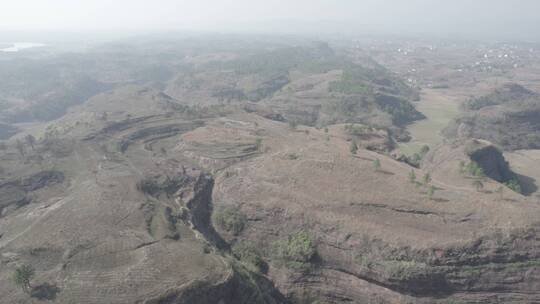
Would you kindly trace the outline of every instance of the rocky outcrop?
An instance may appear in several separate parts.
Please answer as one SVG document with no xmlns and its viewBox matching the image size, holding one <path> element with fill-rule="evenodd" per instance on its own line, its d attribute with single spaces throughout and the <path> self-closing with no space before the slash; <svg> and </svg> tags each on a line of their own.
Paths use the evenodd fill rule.
<svg viewBox="0 0 540 304">
<path fill-rule="evenodd" d="M 268 279 L 253 273 L 247 273 L 237 267 L 231 267 L 230 271 L 224 279 L 217 283 L 213 284 L 203 281 L 197 281 L 176 290 L 172 290 L 166 294 L 155 298 L 146 300 L 140 303 L 149 304 L 249 304 L 285 304 L 289 303 L 287 299 L 277 291 L 273 285 Z"/>
<path fill-rule="evenodd" d="M 50 185 L 61 183 L 63 182 L 65 177 L 63 173 L 59 171 L 43 171 L 19 180 L 7 184 L 15 185 L 19 187 L 28 192 L 37 190 Z"/>
<path fill-rule="evenodd" d="M 130 134 L 126 136 L 120 141 L 119 146 L 119 150 L 124 153 L 132 143 L 139 140 L 154 140 L 161 139 L 181 134 L 194 129 L 203 125 L 203 123 L 199 121 L 199 122 L 178 123 L 144 128 L 137 130 Z"/>
<path fill-rule="evenodd" d="M 189 213 L 185 219 L 189 221 L 193 226 L 193 228 L 201 233 L 209 243 L 220 249 L 225 249 L 228 247 L 226 243 L 214 229 L 211 223 L 212 207 L 212 190 L 215 182 L 211 176 L 199 171 L 192 172 L 191 187 L 187 187 L 180 189 L 177 193 L 178 200 L 189 210 Z"/>
<path fill-rule="evenodd" d="M 318 247 L 320 259 L 309 274 L 292 273 L 272 276 L 283 291 L 292 292 L 305 289 L 331 303 L 343 303 L 379 299 L 380 303 L 447 303 L 449 299 L 465 303 L 493 303 L 498 300 L 507 300 L 503 303 L 537 303 L 540 299 L 540 281 L 536 278 L 540 278 L 540 249 L 537 237 L 540 227 L 527 230 L 518 230 L 506 235 L 498 233 L 481 238 L 464 246 L 423 250 L 414 250 L 409 247 L 396 248 L 375 239 L 356 248 L 341 247 L 321 239 Z"/>
<path fill-rule="evenodd" d="M 194 168 L 189 168 L 177 176 L 170 178 L 157 177 L 144 179 L 136 186 L 140 191 L 159 199 L 166 199 L 174 196 L 176 202 L 183 210 L 176 215 L 169 211 L 169 217 L 177 217 L 193 229 L 200 238 L 209 245 L 208 251 L 214 251 L 228 268 L 228 272 L 222 279 L 217 282 L 198 280 L 171 290 L 155 298 L 148 299 L 140 303 L 151 304 L 157 303 L 164 304 L 213 304 L 217 303 L 230 304 L 272 304 L 287 303 L 287 301 L 275 287 L 271 281 L 265 277 L 248 269 L 243 264 L 224 254 L 229 250 L 229 246 L 214 229 L 211 222 L 212 208 L 212 193 L 214 182 L 212 176 Z"/>
<path fill-rule="evenodd" d="M 35 191 L 48 186 L 61 183 L 64 181 L 64 173 L 57 171 L 43 171 L 20 179 L 8 181 L 0 185 L 0 216 L 4 216 L 8 211 L 16 209 L 30 202 L 31 200 L 27 194 L 30 192 Z"/>
<path fill-rule="evenodd" d="M 502 183 L 513 179 L 516 175 L 511 170 L 501 151 L 494 146 L 476 141 L 471 141 L 468 145 L 467 153 L 472 161 L 476 162 L 480 166 L 487 177 Z"/>
</svg>

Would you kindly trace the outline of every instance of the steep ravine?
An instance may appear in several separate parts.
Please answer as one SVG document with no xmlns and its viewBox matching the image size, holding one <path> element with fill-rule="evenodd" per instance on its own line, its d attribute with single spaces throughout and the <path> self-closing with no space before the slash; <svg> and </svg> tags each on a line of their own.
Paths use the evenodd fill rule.
<svg viewBox="0 0 540 304">
<path fill-rule="evenodd" d="M 258 240 L 268 240 L 261 249 L 264 253 L 263 259 L 270 265 L 268 274 L 255 273 L 230 255 L 228 237 L 215 230 L 212 224 L 214 177 L 197 169 L 188 169 L 176 176 L 147 184 L 159 200 L 161 190 L 167 195 L 171 194 L 176 210 L 173 215 L 193 230 L 200 240 L 207 245 L 208 252 L 224 262 L 228 270 L 228 274 L 216 282 L 200 281 L 188 283 L 146 303 L 225 303 L 287 303 L 287 299 L 299 291 L 305 291 L 325 303 L 410 303 L 488 303 L 499 301 L 506 303 L 531 303 L 540 302 L 540 250 L 539 227 L 502 233 L 483 233 L 473 241 L 454 246 L 447 243 L 439 248 L 419 249 L 413 247 L 395 247 L 384 240 L 367 238 L 360 232 L 352 231 L 350 235 L 344 230 L 334 227 L 325 227 L 325 223 L 311 224 L 293 214 L 278 213 L 265 209 L 266 205 L 262 204 L 256 208 L 242 208 L 251 220 L 235 240 L 259 245 Z M 313 260 L 310 271 L 297 271 L 278 265 L 271 256 L 272 242 L 276 237 L 288 235 L 298 229 L 311 231 L 317 242 L 317 258 Z M 385 211 L 403 213 L 412 210 L 392 207 Z M 418 217 L 432 214 L 417 213 Z M 218 178 L 216 190 L 221 185 Z"/>
<path fill-rule="evenodd" d="M 176 180 L 183 180 L 174 195 L 175 201 L 180 206 L 179 218 L 186 225 L 191 228 L 198 238 L 207 244 L 207 254 L 214 254 L 227 266 L 228 272 L 218 283 L 212 283 L 204 281 L 195 281 L 152 299 L 148 299 L 141 303 L 151 304 L 268 304 L 288 303 L 287 301 L 266 277 L 250 271 L 228 254 L 228 245 L 213 228 L 211 223 L 212 205 L 212 191 L 214 184 L 214 179 L 209 175 L 198 170 L 191 170 L 182 178 Z M 167 189 L 165 185 L 156 184 L 158 189 Z M 153 194 L 159 196 L 159 192 Z"/>
</svg>

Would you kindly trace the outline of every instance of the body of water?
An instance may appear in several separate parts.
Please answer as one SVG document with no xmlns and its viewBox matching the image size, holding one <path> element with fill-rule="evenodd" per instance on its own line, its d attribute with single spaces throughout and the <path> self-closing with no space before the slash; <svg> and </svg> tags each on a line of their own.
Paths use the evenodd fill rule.
<svg viewBox="0 0 540 304">
<path fill-rule="evenodd" d="M 11 43 L 11 46 L 10 46 L 6 48 L 2 48 L 1 47 L 0 52 L 18 52 L 25 49 L 33 48 L 38 47 L 42 47 L 46 45 L 39 43 L 22 42 L 18 42 L 20 43 Z"/>
</svg>

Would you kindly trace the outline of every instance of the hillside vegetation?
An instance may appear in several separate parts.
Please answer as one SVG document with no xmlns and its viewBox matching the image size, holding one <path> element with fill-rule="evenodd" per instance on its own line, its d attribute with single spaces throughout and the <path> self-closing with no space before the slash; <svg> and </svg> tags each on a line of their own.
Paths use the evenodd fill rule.
<svg viewBox="0 0 540 304">
<path fill-rule="evenodd" d="M 540 95 L 516 84 L 507 84 L 484 96 L 470 100 L 463 105 L 461 115 L 450 124 L 444 132 L 447 137 L 460 139 L 467 138 L 475 138 L 487 140 L 501 146 L 506 150 L 535 149 L 540 148 Z"/>
</svg>

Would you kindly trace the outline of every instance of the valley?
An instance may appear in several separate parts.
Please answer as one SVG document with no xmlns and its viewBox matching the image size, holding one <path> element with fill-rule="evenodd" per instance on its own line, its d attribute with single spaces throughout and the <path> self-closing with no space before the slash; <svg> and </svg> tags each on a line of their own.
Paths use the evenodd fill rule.
<svg viewBox="0 0 540 304">
<path fill-rule="evenodd" d="M 540 303 L 540 205 L 539 201 L 540 165 L 538 126 L 540 47 L 512 46 L 513 56 L 504 56 L 510 45 L 463 42 L 447 43 L 372 39 L 316 41 L 299 37 L 205 36 L 152 39 L 141 37 L 94 45 L 80 52 L 37 51 L 9 54 L 13 58 L 0 61 L 0 172 L 0 303 L 312 304 L 375 303 L 399 304 Z M 22 264 L 34 270 L 30 287 L 20 288 L 11 279 Z"/>
<path fill-rule="evenodd" d="M 400 144 L 399 148 L 404 154 L 411 155 L 420 152 L 422 146 L 426 145 L 431 146 L 436 146 L 442 143 L 443 137 L 441 133 L 447 126 L 451 120 L 457 117 L 460 103 L 463 101 L 464 96 L 454 96 L 448 90 L 424 89 L 421 94 L 420 100 L 415 105 L 418 111 L 425 115 L 426 119 L 413 123 L 406 128 L 411 133 L 412 141 Z"/>
</svg>

